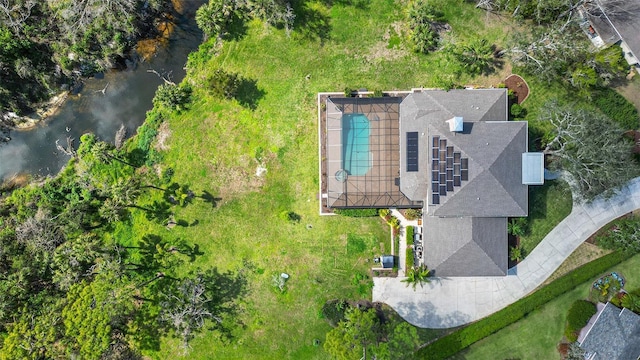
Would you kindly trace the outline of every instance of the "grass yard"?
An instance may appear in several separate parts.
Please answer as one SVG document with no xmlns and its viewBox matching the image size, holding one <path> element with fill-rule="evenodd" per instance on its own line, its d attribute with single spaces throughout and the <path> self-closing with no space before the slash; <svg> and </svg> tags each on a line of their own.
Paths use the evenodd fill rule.
<svg viewBox="0 0 640 360">
<path fill-rule="evenodd" d="M 556 359 L 560 357 L 556 347 L 563 337 L 566 315 L 570 306 L 575 300 L 587 298 L 591 285 L 598 277 L 595 277 L 590 281 L 546 304 L 525 318 L 474 344 L 453 358 L 470 360 L 477 359 Z M 636 255 L 630 259 L 612 268 L 608 272 L 615 271 L 624 276 L 627 281 L 625 288 L 630 290 L 640 287 L 640 276 L 637 276 L 637 270 L 640 266 L 640 255 Z"/>
<path fill-rule="evenodd" d="M 529 186 L 529 213 L 527 226 L 525 235 L 520 237 L 520 243 L 525 252 L 525 256 L 530 253 L 547 234 L 561 221 L 570 214 L 572 207 L 572 202 L 571 193 L 566 182 L 559 180 L 548 181 L 542 186 Z"/>
<path fill-rule="evenodd" d="M 188 359 L 325 359 L 328 355 L 313 340 L 323 341 L 330 325 L 318 315 L 322 304 L 334 298 L 369 299 L 371 295 L 368 273 L 373 256 L 390 250 L 388 226 L 379 218 L 319 217 L 318 212 L 318 150 L 316 94 L 321 91 L 341 91 L 347 87 L 392 90 L 423 86 L 436 87 L 451 83 L 485 83 L 489 77 L 472 79 L 462 73 L 460 66 L 443 51 L 420 56 L 407 49 L 403 7 L 391 0 L 373 0 L 369 2 L 334 2 L 330 8 L 323 2 L 310 1 L 303 4 L 304 12 L 296 18 L 299 26 L 288 39 L 283 30 L 270 28 L 255 20 L 247 24 L 246 32 L 226 40 L 220 49 L 208 42 L 189 58 L 187 81 L 194 86 L 193 102 L 188 110 L 169 115 L 162 130 L 163 143 L 156 145 L 163 157 L 156 171 L 174 170 L 173 181 L 187 186 L 197 194 L 208 194 L 208 202 L 198 199 L 174 212 L 180 225 L 170 230 L 154 225 L 141 214 L 134 215 L 133 224 L 117 228 L 114 236 L 154 232 L 163 237 L 183 239 L 197 246 L 198 255 L 179 269 L 181 273 L 214 268 L 221 272 L 244 273 L 246 285 L 234 284 L 233 292 L 240 309 L 232 318 L 223 318 L 228 332 L 208 331 L 195 337 Z M 436 0 L 453 28 L 444 37 L 450 41 L 462 41 L 481 36 L 503 48 L 514 25 L 506 18 L 490 16 L 463 0 Z M 570 206 L 555 203 L 558 199 L 567 200 L 561 186 L 545 185 L 532 202 L 536 218 L 531 224 L 531 247 L 552 227 L 542 225 L 560 219 Z M 239 95 L 240 101 L 215 99 L 206 89 L 206 79 L 218 68 L 238 73 L 248 80 Z M 172 359 L 181 355 L 177 340 L 165 336 L 159 348 L 147 353 L 151 358 Z M 284 273 L 291 275 L 282 293 L 273 283 L 273 277 Z M 421 340 L 425 343 L 443 332 L 420 329 Z M 298 223 L 282 218 L 281 213 L 293 212 L 301 217 Z"/>
</svg>

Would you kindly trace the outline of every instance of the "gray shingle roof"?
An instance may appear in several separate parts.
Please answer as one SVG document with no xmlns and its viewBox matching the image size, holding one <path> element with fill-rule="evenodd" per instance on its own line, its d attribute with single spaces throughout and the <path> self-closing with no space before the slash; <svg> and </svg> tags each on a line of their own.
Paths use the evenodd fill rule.
<svg viewBox="0 0 640 360">
<path fill-rule="evenodd" d="M 640 56 L 640 0 L 627 0 L 616 4 L 614 12 L 608 12 L 606 17 L 600 13 L 595 13 L 594 16 L 590 16 L 589 19 L 600 35 L 605 43 L 612 44 L 620 40 L 620 34 L 622 38 L 636 56 Z"/>
<path fill-rule="evenodd" d="M 626 309 L 620 309 L 608 302 L 599 315 L 580 345 L 593 360 L 637 360 L 640 356 L 640 316 Z"/>
<path fill-rule="evenodd" d="M 429 268 L 434 269 L 434 276 L 501 276 L 506 275 L 508 254 L 507 235 L 507 218 L 448 217 L 444 218 L 426 216 L 424 220 L 425 234 L 425 244 L 424 259 Z"/>
<path fill-rule="evenodd" d="M 408 132 L 419 132 L 419 172 L 406 172 L 405 156 L 401 156 L 400 188 L 408 198 L 427 200 L 424 215 L 424 259 L 427 266 L 435 271 L 436 276 L 506 276 L 508 263 L 507 216 L 526 216 L 528 212 L 528 187 L 522 184 L 522 154 L 527 151 L 527 122 L 507 122 L 507 89 L 485 89 L 480 90 L 425 91 L 408 95 L 400 105 L 400 150 L 405 149 L 403 135 Z M 468 165 L 461 165 L 462 170 L 468 169 L 468 173 L 451 187 L 438 191 L 443 184 L 441 180 L 433 179 L 442 175 L 442 144 L 438 154 L 434 144 L 445 139 L 447 150 L 459 155 Z M 451 132 L 447 120 L 456 116 L 463 117 L 464 125 L 462 132 Z M 438 204 L 432 198 L 434 193 L 439 193 Z M 453 161 L 454 168 L 463 162 Z M 449 187 L 449 173 L 445 181 Z M 447 162 L 446 169 L 451 168 Z"/>
<path fill-rule="evenodd" d="M 448 92 L 437 90 L 431 90 L 409 95 L 400 106 L 400 146 L 401 152 L 406 146 L 402 135 L 407 132 L 416 131 L 420 133 L 419 144 L 422 156 L 419 166 L 420 172 L 407 172 L 405 164 L 406 160 L 405 156 L 401 156 L 401 165 L 400 188 L 407 197 L 416 200 L 428 199 L 431 189 L 431 175 L 430 140 L 435 136 L 446 139 L 449 145 L 469 159 L 469 180 L 440 199 L 440 204 L 430 204 L 427 209 L 430 215 L 445 216 L 470 216 L 487 217 L 510 216 L 527 216 L 528 198 L 527 186 L 522 184 L 522 153 L 527 152 L 527 122 L 507 122 L 507 93 L 505 89 L 484 89 L 482 90 L 453 90 Z M 455 116 L 463 117 L 465 124 L 463 133 L 451 133 L 447 121 Z"/>
</svg>

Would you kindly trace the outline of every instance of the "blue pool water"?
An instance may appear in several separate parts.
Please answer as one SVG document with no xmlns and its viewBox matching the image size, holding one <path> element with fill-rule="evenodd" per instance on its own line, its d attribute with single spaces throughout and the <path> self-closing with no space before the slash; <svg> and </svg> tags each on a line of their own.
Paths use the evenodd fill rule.
<svg viewBox="0 0 640 360">
<path fill-rule="evenodd" d="M 371 155 L 369 149 L 370 126 L 368 118 L 363 114 L 344 114 L 342 117 L 343 168 L 349 175 L 356 176 L 361 176 L 366 174 L 369 170 L 371 166 Z"/>
</svg>

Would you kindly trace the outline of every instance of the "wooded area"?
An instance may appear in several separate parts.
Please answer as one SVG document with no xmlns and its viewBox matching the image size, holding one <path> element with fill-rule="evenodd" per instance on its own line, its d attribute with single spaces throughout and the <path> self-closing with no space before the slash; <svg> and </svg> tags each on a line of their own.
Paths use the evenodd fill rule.
<svg viewBox="0 0 640 360">
<path fill-rule="evenodd" d="M 157 35 L 155 23 L 163 12 L 170 10 L 172 2 L 167 0 L 53 0 L 47 1 L 25 0 L 1 0 L 0 5 L 0 88 L 0 113 L 12 112 L 21 115 L 34 110 L 34 106 L 64 89 L 70 89 L 77 78 L 113 68 L 124 67 L 125 60 L 131 56 L 130 51 L 138 39 Z"/>
</svg>

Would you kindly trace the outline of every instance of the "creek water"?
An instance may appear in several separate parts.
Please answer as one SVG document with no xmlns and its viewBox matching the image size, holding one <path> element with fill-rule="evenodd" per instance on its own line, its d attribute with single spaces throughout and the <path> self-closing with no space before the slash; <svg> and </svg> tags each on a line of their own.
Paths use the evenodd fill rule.
<svg viewBox="0 0 640 360">
<path fill-rule="evenodd" d="M 129 135 L 135 134 L 136 129 L 144 120 L 146 112 L 152 108 L 152 100 L 157 87 L 164 82 L 158 75 L 148 71 L 152 70 L 165 75 L 170 74 L 170 79 L 177 83 L 182 80 L 185 75 L 184 67 L 189 53 L 197 48 L 202 40 L 202 34 L 195 22 L 195 11 L 205 0 L 186 0 L 179 2 L 174 1 L 178 10 L 173 13 L 173 31 L 166 42 L 158 42 L 158 49 L 153 57 L 130 66 L 127 70 L 107 72 L 102 76 L 84 80 L 84 85 L 78 95 L 70 95 L 58 111 L 33 129 L 10 132 L 11 141 L 0 146 L 0 180 L 7 180 L 18 174 L 27 173 L 36 176 L 43 176 L 55 174 L 67 163 L 70 157 L 56 149 L 56 139 L 62 147 L 67 147 L 67 136 L 75 139 L 74 144 L 77 149 L 80 136 L 86 133 L 93 133 L 103 140 L 113 142 L 117 131 L 123 123 Z"/>
</svg>

